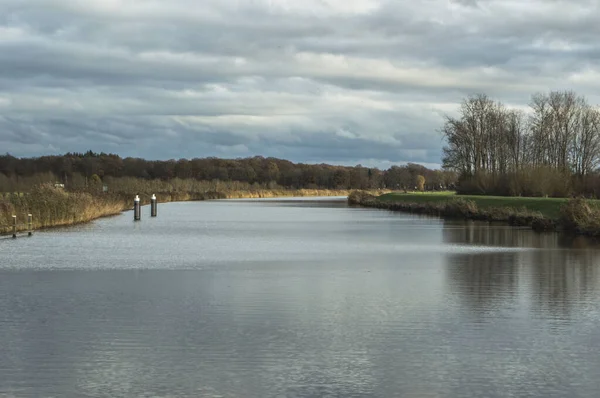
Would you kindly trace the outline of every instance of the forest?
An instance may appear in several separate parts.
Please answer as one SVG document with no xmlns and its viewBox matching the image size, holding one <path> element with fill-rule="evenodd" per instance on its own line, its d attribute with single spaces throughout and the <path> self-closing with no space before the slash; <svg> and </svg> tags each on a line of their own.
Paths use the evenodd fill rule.
<svg viewBox="0 0 600 398">
<path fill-rule="evenodd" d="M 238 182 L 246 187 L 253 186 L 263 189 L 375 189 L 383 188 L 412 190 L 416 188 L 431 190 L 449 189 L 456 181 L 456 173 L 448 170 L 433 170 L 414 163 L 398 166 L 393 166 L 386 170 L 365 167 L 358 165 L 353 167 L 322 164 L 303 164 L 275 158 L 258 156 L 238 159 L 200 158 L 159 161 L 128 157 L 122 158 L 115 154 L 97 153 L 90 151 L 83 153 L 68 153 L 63 155 L 28 158 L 18 158 L 7 154 L 0 157 L 0 192 L 27 192 L 42 183 L 59 183 L 72 192 L 101 184 L 111 186 L 117 184 L 121 186 L 126 183 L 161 182 L 178 180 L 212 182 Z"/>
<path fill-rule="evenodd" d="M 447 144 L 444 148 L 443 167 L 458 173 L 457 192 L 465 194 L 477 194 L 511 196 L 544 196 L 559 197 L 582 196 L 597 198 L 600 194 L 600 109 L 596 106 L 589 104 L 586 98 L 571 91 L 552 91 L 548 93 L 535 93 L 531 98 L 527 109 L 512 108 L 483 94 L 472 95 L 463 100 L 457 117 L 447 116 L 442 131 Z"/>
</svg>

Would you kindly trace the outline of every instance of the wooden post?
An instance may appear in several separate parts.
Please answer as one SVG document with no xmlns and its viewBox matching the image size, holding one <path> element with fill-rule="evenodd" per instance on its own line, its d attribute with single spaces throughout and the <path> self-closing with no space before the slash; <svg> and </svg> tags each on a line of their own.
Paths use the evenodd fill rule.
<svg viewBox="0 0 600 398">
<path fill-rule="evenodd" d="M 15 215 L 12 216 L 13 220 L 13 233 L 12 237 L 15 238 L 17 238 L 17 216 Z"/>
<path fill-rule="evenodd" d="M 28 236 L 32 236 L 33 234 L 32 214 L 28 214 Z"/>
<path fill-rule="evenodd" d="M 151 198 L 151 217 L 156 217 L 157 215 L 157 199 L 155 194 L 153 194 Z"/>
<path fill-rule="evenodd" d="M 137 194 L 134 200 L 134 221 L 138 221 L 141 220 L 141 212 L 140 199 L 138 195 Z"/>
</svg>

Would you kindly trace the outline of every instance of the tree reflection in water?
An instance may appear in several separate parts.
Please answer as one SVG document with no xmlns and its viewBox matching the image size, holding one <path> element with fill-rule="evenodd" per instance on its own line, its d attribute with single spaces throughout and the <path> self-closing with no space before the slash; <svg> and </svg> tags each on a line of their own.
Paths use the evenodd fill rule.
<svg viewBox="0 0 600 398">
<path fill-rule="evenodd" d="M 447 284 L 450 294 L 457 299 L 473 314 L 480 317 L 491 311 L 497 311 L 509 308 L 520 300 L 528 300 L 531 316 L 542 316 L 557 320 L 565 320 L 582 313 L 598 298 L 598 268 L 600 264 L 600 252 L 598 242 L 582 237 L 570 237 L 556 233 L 536 233 L 527 229 L 520 229 L 503 226 L 489 226 L 485 223 L 446 221 L 444 225 L 443 237 L 446 244 L 465 244 L 499 250 L 447 254 Z M 502 247 L 514 250 L 502 251 Z"/>
</svg>

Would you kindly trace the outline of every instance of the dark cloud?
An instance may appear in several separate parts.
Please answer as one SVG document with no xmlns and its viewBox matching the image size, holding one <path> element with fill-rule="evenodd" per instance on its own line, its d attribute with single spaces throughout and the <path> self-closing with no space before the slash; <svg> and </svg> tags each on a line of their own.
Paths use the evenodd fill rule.
<svg viewBox="0 0 600 398">
<path fill-rule="evenodd" d="M 444 113 L 453 113 L 465 95 L 483 91 L 513 106 L 525 107 L 534 92 L 570 88 L 588 97 L 591 103 L 599 103 L 600 6 L 594 1 L 427 0 L 423 2 L 368 0 L 251 1 L 207 0 L 200 6 L 193 0 L 157 1 L 90 0 L 84 3 L 73 0 L 0 0 L 0 151 L 25 156 L 92 149 L 157 159 L 203 156 L 276 156 L 298 161 L 385 165 L 410 161 L 438 165 L 443 142 L 438 132 Z"/>
</svg>

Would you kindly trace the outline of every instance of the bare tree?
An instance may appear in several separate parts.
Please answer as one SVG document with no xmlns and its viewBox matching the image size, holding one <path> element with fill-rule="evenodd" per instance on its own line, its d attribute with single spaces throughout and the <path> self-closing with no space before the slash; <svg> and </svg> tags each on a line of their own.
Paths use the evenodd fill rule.
<svg viewBox="0 0 600 398">
<path fill-rule="evenodd" d="M 600 110 L 591 107 L 587 104 L 581 111 L 579 115 L 578 127 L 575 134 L 572 147 L 573 171 L 577 176 L 585 176 L 597 168 L 600 161 Z"/>
<path fill-rule="evenodd" d="M 498 188 L 497 184 L 509 177 L 513 179 L 527 175 L 523 171 L 533 172 L 538 169 L 540 178 L 563 179 L 555 191 L 565 192 L 563 176 L 585 176 L 595 171 L 600 164 L 600 109 L 589 106 L 586 99 L 572 91 L 552 91 L 548 93 L 537 93 L 532 96 L 528 113 L 510 109 L 482 94 L 467 97 L 461 104 L 458 118 L 446 117 L 442 132 L 446 140 L 443 161 L 444 168 L 458 172 L 463 180 L 473 180 L 480 191 L 480 182 L 486 180 L 484 185 Z M 527 184 L 515 184 L 522 187 Z M 537 191 L 546 191 L 545 187 Z"/>
</svg>

